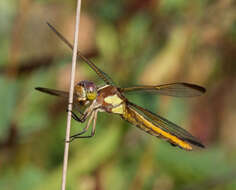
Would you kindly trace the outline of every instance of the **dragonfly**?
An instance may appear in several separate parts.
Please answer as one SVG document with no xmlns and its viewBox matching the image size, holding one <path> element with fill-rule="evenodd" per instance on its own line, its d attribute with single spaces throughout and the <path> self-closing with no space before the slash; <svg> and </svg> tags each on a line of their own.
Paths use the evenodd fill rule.
<svg viewBox="0 0 236 190">
<path fill-rule="evenodd" d="M 73 103 L 76 107 L 83 106 L 87 108 L 82 112 L 78 109 L 79 116 L 72 110 L 67 110 L 70 111 L 73 119 L 81 123 L 83 123 L 88 120 L 86 125 L 80 133 L 70 136 L 70 142 L 78 138 L 89 138 L 95 135 L 97 116 L 98 112 L 105 112 L 118 115 L 123 119 L 149 134 L 165 140 L 172 145 L 185 150 L 192 150 L 194 145 L 203 148 L 205 147 L 199 140 L 184 129 L 172 122 L 130 101 L 125 97 L 125 93 L 132 92 L 150 92 L 156 94 L 178 97 L 194 97 L 199 96 L 205 93 L 206 89 L 198 85 L 182 82 L 159 85 L 142 85 L 123 88 L 115 85 L 110 76 L 97 67 L 92 61 L 87 58 L 78 50 L 77 54 L 99 77 L 105 84 L 99 87 L 93 82 L 85 80 L 79 82 L 74 86 Z M 69 97 L 69 93 L 65 91 L 41 87 L 35 87 L 36 90 L 52 95 L 67 98 Z M 51 30 L 69 47 L 73 50 L 73 47 L 65 37 L 57 30 L 51 24 L 47 23 Z M 91 125 L 92 127 L 91 133 L 88 135 L 84 135 L 89 129 Z"/>
</svg>

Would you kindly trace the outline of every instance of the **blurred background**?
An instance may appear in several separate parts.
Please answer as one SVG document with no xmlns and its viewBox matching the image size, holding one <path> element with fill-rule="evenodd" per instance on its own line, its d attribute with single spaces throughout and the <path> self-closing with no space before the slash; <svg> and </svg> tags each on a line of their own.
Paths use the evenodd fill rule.
<svg viewBox="0 0 236 190">
<path fill-rule="evenodd" d="M 111 76 L 117 85 L 124 87 L 137 84 L 159 84 L 175 82 L 186 82 L 195 83 L 206 87 L 207 92 L 203 97 L 183 99 L 163 96 L 144 95 L 135 93 L 128 96 L 130 100 L 176 123 L 189 131 L 206 145 L 205 149 L 196 148 L 189 152 L 171 146 L 167 143 L 149 135 L 121 120 L 119 116 L 99 113 L 96 134 L 94 138 L 77 140 L 70 144 L 70 151 L 67 182 L 67 190 L 159 190 L 199 190 L 203 189 L 226 190 L 236 189 L 236 85 L 236 3 L 232 0 L 201 0 L 197 1 L 177 0 L 82 0 L 82 11 L 79 38 L 79 49 L 99 67 Z M 60 188 L 66 123 L 67 100 L 45 95 L 33 89 L 38 86 L 64 90 L 69 90 L 72 53 L 53 33 L 46 24 L 48 20 L 73 43 L 76 1 L 50 0 L 9 0 L 0 2 L 0 134 L 0 190 L 51 190 Z M 83 61 L 77 64 L 76 81 L 89 80 L 102 84 L 94 72 Z M 84 127 L 73 120 L 71 135 L 79 131 Z"/>
</svg>

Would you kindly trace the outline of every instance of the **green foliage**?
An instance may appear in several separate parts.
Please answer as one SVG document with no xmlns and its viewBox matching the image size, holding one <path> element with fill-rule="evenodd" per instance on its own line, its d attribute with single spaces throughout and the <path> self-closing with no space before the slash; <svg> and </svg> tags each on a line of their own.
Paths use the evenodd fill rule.
<svg viewBox="0 0 236 190">
<path fill-rule="evenodd" d="M 11 124 L 12 119 L 14 122 L 14 114 L 16 107 L 16 103 L 19 98 L 19 90 L 18 83 L 14 82 L 15 81 L 4 79 L 2 76 L 0 79 L 1 92 L 0 90 L 0 104 L 2 108 L 1 110 L 0 108 L 0 117 L 1 115 L 0 124 L 0 138 L 3 139 L 7 136 L 5 135 L 8 134 L 8 128 Z"/>
<path fill-rule="evenodd" d="M 176 0 L 146 1 L 88 0 L 82 2 L 82 11 L 79 48 L 100 68 L 111 76 L 115 83 L 127 87 L 133 85 L 144 84 L 148 85 L 175 82 L 174 81 L 196 83 L 207 88 L 206 96 L 181 100 L 177 98 L 138 93 L 127 93 L 128 99 L 133 102 L 163 116 L 187 129 L 201 140 L 206 145 L 206 149 L 195 149 L 190 152 L 171 146 L 165 141 L 149 135 L 124 121 L 118 116 L 99 112 L 95 138 L 76 140 L 70 144 L 69 168 L 67 179 L 67 189 L 71 190 L 84 189 L 119 190 L 128 189 L 143 190 L 160 189 L 173 190 L 177 189 L 230 190 L 236 189 L 235 176 L 236 138 L 235 127 L 235 70 L 236 35 L 235 4 L 230 1 L 214 1 L 204 0 L 198 1 Z M 60 189 L 64 146 L 67 100 L 45 95 L 33 89 L 38 86 L 64 90 L 69 88 L 71 53 L 48 29 L 44 21 L 49 21 L 54 25 L 72 42 L 75 5 L 75 1 L 36 0 L 38 1 L 0 1 L 0 128 L 0 190 L 25 190 L 30 189 L 49 190 Z M 96 75 L 84 62 L 79 61 L 76 74 L 76 82 L 83 80 L 94 80 Z M 72 120 L 71 135 L 80 132 L 85 125 Z M 103 83 L 95 80 L 97 84 Z"/>
</svg>

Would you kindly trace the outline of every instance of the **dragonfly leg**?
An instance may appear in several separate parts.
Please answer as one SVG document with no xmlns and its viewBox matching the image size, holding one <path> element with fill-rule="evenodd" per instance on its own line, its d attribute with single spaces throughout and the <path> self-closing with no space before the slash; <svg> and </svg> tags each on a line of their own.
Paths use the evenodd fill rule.
<svg viewBox="0 0 236 190">
<path fill-rule="evenodd" d="M 88 124 L 87 122 L 85 129 L 84 127 L 83 131 L 74 135 L 70 136 L 70 140 L 67 142 L 71 142 L 76 138 L 80 138 L 81 135 L 88 131 L 88 129 L 91 123 L 94 118 L 95 114 L 94 112 L 90 113 L 92 114 L 90 118 L 89 119 Z"/>
<path fill-rule="evenodd" d="M 80 114 L 83 116 L 79 117 L 72 111 L 69 111 L 67 108 L 67 112 L 71 112 L 72 118 L 77 121 L 81 123 L 85 122 L 85 121 L 87 117 L 85 116 L 87 115 L 80 112 Z"/>
<path fill-rule="evenodd" d="M 93 125 L 92 130 L 90 135 L 85 136 L 81 136 L 81 133 L 84 134 L 82 132 L 72 136 L 70 137 L 70 141 L 68 142 L 72 142 L 74 139 L 79 138 L 90 138 L 94 136 L 95 134 L 96 123 L 97 117 L 97 112 L 99 111 L 95 110 L 97 111 L 93 112 L 92 116 L 91 116 L 89 121 L 86 127 L 87 127 L 86 131 L 85 132 L 88 130 L 88 126 L 89 126 L 93 118 Z"/>
</svg>

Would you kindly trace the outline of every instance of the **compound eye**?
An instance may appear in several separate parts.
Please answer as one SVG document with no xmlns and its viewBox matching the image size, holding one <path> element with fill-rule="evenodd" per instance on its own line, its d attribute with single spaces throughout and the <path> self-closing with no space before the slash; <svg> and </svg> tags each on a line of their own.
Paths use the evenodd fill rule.
<svg viewBox="0 0 236 190">
<path fill-rule="evenodd" d="M 77 83 L 76 88 L 76 92 L 79 97 L 79 99 L 83 100 L 87 100 L 86 99 L 91 101 L 92 100 L 96 99 L 97 95 L 97 91 L 96 86 L 93 82 L 87 81 L 79 81 L 81 82 Z"/>
<path fill-rule="evenodd" d="M 85 89 L 82 85 L 78 84 L 75 86 L 75 91 L 77 95 L 79 98 L 79 99 L 83 100 L 82 99 L 86 98 L 86 93 Z"/>
<path fill-rule="evenodd" d="M 80 86 L 85 87 L 85 81 L 81 81 L 77 83 L 76 86 Z"/>
</svg>

